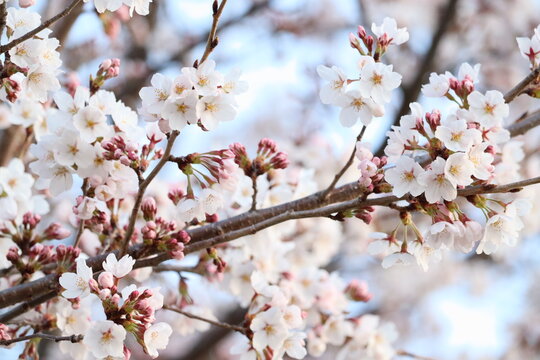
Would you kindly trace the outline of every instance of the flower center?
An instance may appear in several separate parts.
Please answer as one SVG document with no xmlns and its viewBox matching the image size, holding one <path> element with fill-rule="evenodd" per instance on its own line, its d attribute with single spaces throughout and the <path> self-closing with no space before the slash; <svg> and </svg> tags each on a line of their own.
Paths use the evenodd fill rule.
<svg viewBox="0 0 540 360">
<path fill-rule="evenodd" d="M 383 75 L 376 73 L 374 73 L 371 79 L 373 83 L 373 84 L 378 85 L 382 84 Z"/>
</svg>

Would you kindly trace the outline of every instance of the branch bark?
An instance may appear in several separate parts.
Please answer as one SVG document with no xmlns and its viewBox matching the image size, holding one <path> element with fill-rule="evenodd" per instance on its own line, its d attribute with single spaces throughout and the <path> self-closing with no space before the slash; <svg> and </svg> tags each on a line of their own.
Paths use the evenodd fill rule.
<svg viewBox="0 0 540 360">
<path fill-rule="evenodd" d="M 169 137 L 163 156 L 158 163 L 150 173 L 147 178 L 142 181 L 139 185 L 139 189 L 135 201 L 129 220 L 128 226 L 125 233 L 120 254 L 125 254 L 128 248 L 131 238 L 133 234 L 138 214 L 145 191 L 151 182 L 167 162 L 171 153 L 175 141 L 179 134 L 179 131 L 172 131 Z"/>
<path fill-rule="evenodd" d="M 209 323 L 209 324 L 230 330 L 236 331 L 244 334 L 246 331 L 244 327 L 230 324 L 228 323 L 216 321 L 196 315 L 173 307 L 167 306 L 163 306 L 163 309 L 175 312 L 190 318 Z"/>
<path fill-rule="evenodd" d="M 40 26 L 16 39 L 15 39 L 4 45 L 0 46 L 0 53 L 4 53 L 8 51 L 12 48 L 21 43 L 31 38 L 36 35 L 43 30 L 49 27 L 56 22 L 62 18 L 68 15 L 74 8 L 82 3 L 82 0 L 74 0 L 61 12 L 56 15 L 48 20 L 42 23 Z"/>
<path fill-rule="evenodd" d="M 330 193 L 335 187 L 337 183 L 339 180 L 352 164 L 353 163 L 356 152 L 356 143 L 360 142 L 364 134 L 367 127 L 367 126 L 363 125 L 361 130 L 359 134 L 356 139 L 353 149 L 350 155 L 348 160 L 341 170 L 336 174 L 333 180 L 329 186 L 324 192 L 322 195 L 322 199 L 326 199 Z"/>
<path fill-rule="evenodd" d="M 42 339 L 51 340 L 56 342 L 65 341 L 69 341 L 75 343 L 82 341 L 83 335 L 58 336 L 56 336 L 44 333 L 36 333 L 34 334 L 28 335 L 8 340 L 0 340 L 0 346 L 6 346 L 10 345 L 14 343 L 30 340 L 38 338 Z"/>
</svg>

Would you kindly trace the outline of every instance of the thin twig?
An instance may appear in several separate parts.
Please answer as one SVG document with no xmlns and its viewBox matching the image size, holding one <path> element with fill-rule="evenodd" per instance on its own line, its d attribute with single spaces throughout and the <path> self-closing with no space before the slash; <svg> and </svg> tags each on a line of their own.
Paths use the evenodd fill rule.
<svg viewBox="0 0 540 360">
<path fill-rule="evenodd" d="M 322 197 L 323 200 L 326 200 L 331 191 L 335 188 L 336 185 L 339 180 L 352 164 L 353 163 L 356 152 L 356 143 L 360 141 L 361 141 L 362 138 L 367 127 L 364 125 L 356 139 L 356 141 L 353 149 L 350 155 L 348 160 L 344 166 L 335 176 L 333 180 L 326 190 L 323 192 Z"/>
<path fill-rule="evenodd" d="M 203 63 L 218 44 L 218 39 L 216 35 L 218 24 L 226 3 L 227 3 L 227 0 L 222 0 L 218 8 L 218 0 L 214 0 L 213 5 L 213 20 L 210 32 L 209 33 L 205 50 L 200 60 L 200 63 Z"/>
<path fill-rule="evenodd" d="M 250 210 L 251 211 L 252 211 L 256 210 L 257 200 L 257 195 L 258 191 L 257 184 L 257 175 L 256 177 L 255 175 L 251 177 L 252 183 L 253 194 L 252 197 L 252 204 Z"/>
<path fill-rule="evenodd" d="M 0 340 L 0 346 L 6 346 L 10 345 L 14 343 L 25 341 L 37 338 L 55 341 L 56 342 L 65 341 L 69 341 L 75 343 L 82 341 L 83 335 L 58 336 L 56 336 L 44 333 L 35 333 L 33 334 L 7 340 Z"/>
<path fill-rule="evenodd" d="M 128 226 L 125 233 L 120 253 L 122 257 L 126 252 L 133 234 L 138 213 L 144 195 L 147 187 L 163 167 L 169 159 L 170 154 L 175 141 L 179 134 L 179 131 L 172 131 L 168 139 L 168 141 L 162 157 L 154 168 L 150 173 L 147 178 L 140 182 L 139 188 L 131 214 L 129 220 Z"/>
<path fill-rule="evenodd" d="M 246 331 L 244 327 L 238 326 L 209 319 L 200 316 L 175 308 L 168 306 L 163 306 L 163 309 L 175 312 L 190 318 L 198 320 L 209 323 L 209 324 L 227 329 L 239 332 L 243 334 L 245 334 Z"/>
<path fill-rule="evenodd" d="M 47 28 L 53 24 L 57 21 L 66 16 L 77 6 L 82 3 L 82 0 L 73 0 L 64 10 L 48 20 L 42 23 L 41 25 L 18 38 L 13 40 L 8 43 L 4 45 L 0 46 L 0 53 L 4 53 L 8 51 L 12 48 L 36 35 L 43 30 Z"/>
<path fill-rule="evenodd" d="M 513 88 L 504 95 L 504 99 L 506 103 L 510 103 L 512 101 L 524 91 L 527 86 L 538 78 L 540 74 L 540 67 L 537 67 L 532 71 Z"/>
<path fill-rule="evenodd" d="M 535 111 L 524 119 L 516 122 L 509 126 L 507 128 L 511 135 L 513 137 L 524 134 L 530 130 L 540 125 L 540 111 Z"/>
<path fill-rule="evenodd" d="M 84 230 L 85 220 L 81 219 L 78 226 L 76 235 L 75 236 L 75 240 L 73 246 L 75 248 L 77 248 L 79 244 L 81 237 L 82 234 Z M 88 180 L 84 178 L 81 188 L 82 188 L 82 192 L 83 200 L 86 195 L 87 190 L 87 186 Z"/>
<path fill-rule="evenodd" d="M 0 4 L 0 37 L 2 36 L 6 26 L 7 16 L 7 2 L 2 2 L 4 3 Z"/>
</svg>

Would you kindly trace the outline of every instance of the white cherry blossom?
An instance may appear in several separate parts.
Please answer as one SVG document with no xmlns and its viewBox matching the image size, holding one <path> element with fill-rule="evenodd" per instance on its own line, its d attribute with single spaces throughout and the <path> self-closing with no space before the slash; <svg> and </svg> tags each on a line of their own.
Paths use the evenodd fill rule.
<svg viewBox="0 0 540 360">
<path fill-rule="evenodd" d="M 420 174 L 424 173 L 424 169 L 413 159 L 407 156 L 403 156 L 397 161 L 397 165 L 393 168 L 389 169 L 385 171 L 385 180 L 393 186 L 392 192 L 396 197 L 401 197 L 407 193 L 409 193 L 414 196 L 418 196 L 424 192 L 424 187 L 418 180 Z"/>
<path fill-rule="evenodd" d="M 78 258 L 76 263 L 77 265 L 77 273 L 63 273 L 59 280 L 60 285 L 66 290 L 62 294 L 62 296 L 68 299 L 80 297 L 84 297 L 90 294 L 89 280 L 92 280 L 93 273 L 91 268 L 86 264 L 86 260 L 82 258 Z"/>
<path fill-rule="evenodd" d="M 83 341 L 84 343 L 96 358 L 117 357 L 123 357 L 124 340 L 126 336 L 126 330 L 121 326 L 109 320 L 97 322 L 91 326 L 89 330 L 85 335 Z"/>
<path fill-rule="evenodd" d="M 344 95 L 347 85 L 347 78 L 343 71 L 334 65 L 330 68 L 320 64 L 317 68 L 317 72 L 321 78 L 329 82 L 321 87 L 319 95 L 323 104 L 331 104 L 336 105 L 340 104 L 340 101 Z"/>
<path fill-rule="evenodd" d="M 455 153 L 450 155 L 446 161 L 445 166 L 444 173 L 447 179 L 455 186 L 459 185 L 464 186 L 471 184 L 473 182 L 472 175 L 475 170 L 474 164 L 470 161 L 468 156 L 464 153 Z"/>
<path fill-rule="evenodd" d="M 399 45 L 404 43 L 409 40 L 409 34 L 406 27 L 404 28 L 398 28 L 397 25 L 396 20 L 392 18 L 385 17 L 380 27 L 373 23 L 371 28 L 373 33 L 379 38 L 385 34 L 391 42 L 389 43 L 395 45 Z"/>
<path fill-rule="evenodd" d="M 386 65 L 379 62 L 377 63 L 368 63 L 362 68 L 359 81 L 358 82 L 358 87 L 362 94 L 366 97 L 370 96 L 377 104 L 383 104 L 390 101 L 390 95 L 392 90 L 397 88 L 401 83 L 401 75 L 393 71 L 393 65 Z"/>
<path fill-rule="evenodd" d="M 195 90 L 202 96 L 213 96 L 217 95 L 218 91 L 217 87 L 223 83 L 223 76 L 219 72 L 215 71 L 215 61 L 211 60 L 207 60 L 199 65 L 197 69 L 191 67 L 189 68 L 183 68 L 182 71 L 189 79 L 193 85 Z"/>
<path fill-rule="evenodd" d="M 424 186 L 426 200 L 430 203 L 438 202 L 442 199 L 449 201 L 454 200 L 457 196 L 457 191 L 456 186 L 451 183 L 447 178 L 445 174 L 445 168 L 446 162 L 442 157 L 437 157 L 437 159 L 431 163 L 430 168 L 419 176 L 418 182 Z"/>
<path fill-rule="evenodd" d="M 479 123 L 484 126 L 489 127 L 501 125 L 503 119 L 509 115 L 509 106 L 505 102 L 503 95 L 499 91 L 491 90 L 484 95 L 477 91 L 472 92 L 467 99 L 469 103 L 471 112 L 476 116 Z"/>
<path fill-rule="evenodd" d="M 106 259 L 102 264 L 104 270 L 109 272 L 113 274 L 117 278 L 121 278 L 127 275 L 133 268 L 134 263 L 135 265 L 135 260 L 129 255 L 124 255 L 119 261 L 114 254 L 109 254 Z"/>
<path fill-rule="evenodd" d="M 160 322 L 151 325 L 144 333 L 144 342 L 147 353 L 153 358 L 157 358 L 159 354 L 157 350 L 162 350 L 166 348 L 169 342 L 169 338 L 173 331 L 170 325 L 164 322 Z"/>
</svg>

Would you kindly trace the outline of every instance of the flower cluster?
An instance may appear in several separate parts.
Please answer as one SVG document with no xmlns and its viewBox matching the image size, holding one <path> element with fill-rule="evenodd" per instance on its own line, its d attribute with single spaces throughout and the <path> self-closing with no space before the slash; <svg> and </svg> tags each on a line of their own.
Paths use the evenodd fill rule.
<svg viewBox="0 0 540 360">
<path fill-rule="evenodd" d="M 163 305 L 163 297 L 159 292 L 159 288 L 139 288 L 133 284 L 120 288 L 119 281 L 132 271 L 135 261 L 128 254 L 119 260 L 111 253 L 102 264 L 104 271 L 99 274 L 97 282 L 93 277 L 93 272 L 82 257 L 77 259 L 77 273 L 64 273 L 60 278 L 60 285 L 64 288 L 63 297 L 77 303 L 91 294 L 96 296 L 101 303 L 106 320 L 92 321 L 84 310 L 69 306 L 61 307 L 57 314 L 59 326 L 62 330 L 71 333 L 76 332 L 85 334 L 83 342 L 63 350 L 78 356 L 82 354 L 90 353 L 97 358 L 117 357 L 130 358 L 130 351 L 125 347 L 124 343 L 127 333 L 131 333 L 143 347 L 145 352 L 153 358 L 159 357 L 158 350 L 165 348 L 172 331 L 171 327 L 165 323 L 155 323 L 155 311 L 160 309 Z"/>
<path fill-rule="evenodd" d="M 509 198 L 499 200 L 479 195 L 465 199 L 483 212 L 487 221 L 484 229 L 471 215 L 467 216 L 462 209 L 467 205 L 459 199 L 458 190 L 470 185 L 485 186 L 498 183 L 496 169 L 502 163 L 499 158 L 502 152 L 501 145 L 509 140 L 509 132 L 503 128 L 503 121 L 510 111 L 500 92 L 491 90 L 483 94 L 474 89 L 478 79 L 479 66 L 472 67 L 468 64 L 462 64 L 457 77 L 448 72 L 443 75 L 431 74 L 430 83 L 424 86 L 423 91 L 426 96 L 445 97 L 459 105 L 444 118 L 437 109 L 426 114 L 418 103 L 411 104 L 411 114 L 402 117 L 398 126 L 394 126 L 388 134 L 389 139 L 385 151 L 391 165 L 386 168 L 384 178 L 392 187 L 392 193 L 397 197 L 407 199 L 409 205 L 400 209 L 403 230 L 400 235 L 397 228 L 390 235 L 375 234 L 376 241 L 370 244 L 370 253 L 386 255 L 382 266 L 388 267 L 398 263 L 408 264 L 416 261 L 426 270 L 430 261 L 440 259 L 440 250 L 455 249 L 466 253 L 472 250 L 476 242 L 481 241 L 476 252 L 490 254 L 502 244 L 514 245 L 519 231 L 523 226 L 518 217 L 527 211 L 520 203 Z M 407 211 L 418 210 L 431 217 L 432 224 L 423 234 Z M 412 239 L 406 238 L 409 230 L 414 234 Z"/>
<path fill-rule="evenodd" d="M 408 41 L 408 34 L 405 28 L 397 28 L 395 20 L 386 18 L 381 26 L 373 24 L 372 31 L 377 37 L 377 41 L 371 36 L 367 36 L 365 29 L 360 26 L 358 30 L 359 41 L 352 33 L 350 37 L 351 46 L 359 51 L 361 55 L 359 62 L 359 76 L 351 79 L 346 76 L 342 70 L 335 66 L 331 68 L 321 65 L 316 69 L 320 77 L 329 82 L 320 89 L 321 101 L 325 104 L 331 104 L 341 107 L 340 118 L 341 124 L 349 128 L 359 121 L 368 126 L 374 117 L 381 117 L 385 114 L 384 105 L 391 101 L 391 92 L 401 84 L 401 75 L 393 71 L 393 66 L 381 63 L 380 59 L 389 45 L 398 45 Z"/>
<path fill-rule="evenodd" d="M 225 76 L 215 70 L 215 62 L 210 59 L 195 67 L 186 67 L 182 68 L 182 74 L 173 79 L 158 73 L 151 78 L 151 87 L 144 87 L 139 93 L 142 100 L 142 111 L 148 114 L 145 119 L 150 122 L 159 120 L 159 127 L 167 132 L 171 130 L 181 131 L 187 124 L 198 125 L 205 130 L 212 130 L 217 127 L 219 122 L 233 120 L 236 115 L 236 106 L 235 95 L 245 91 L 247 87 L 246 83 L 239 80 L 240 73 L 235 71 Z"/>
<path fill-rule="evenodd" d="M 132 17 L 134 12 L 140 15 L 144 16 L 149 14 L 149 7 L 153 0 L 93 0 L 95 8 L 99 13 L 103 13 L 107 11 L 113 12 L 118 10 L 124 5 L 128 6 L 130 14 Z M 84 0 L 84 2 L 88 2 L 88 0 Z"/>
</svg>

